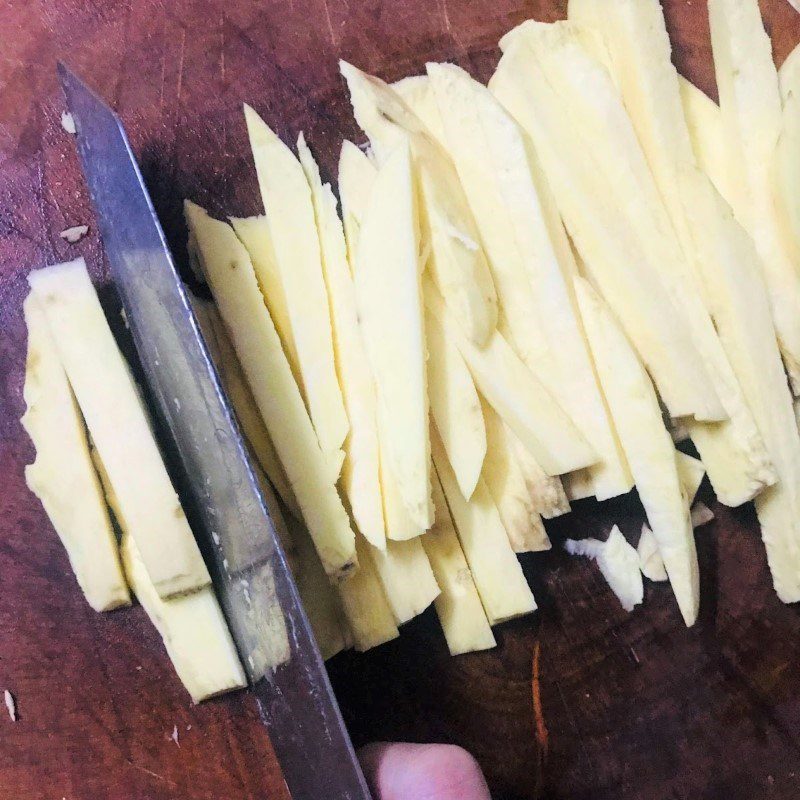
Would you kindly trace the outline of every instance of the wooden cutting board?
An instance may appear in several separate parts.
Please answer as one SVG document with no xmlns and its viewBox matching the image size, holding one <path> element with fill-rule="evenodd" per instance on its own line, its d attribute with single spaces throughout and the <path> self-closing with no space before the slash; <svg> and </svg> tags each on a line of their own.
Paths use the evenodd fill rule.
<svg viewBox="0 0 800 800">
<path fill-rule="evenodd" d="M 19 720 L 14 724 L 0 712 L 0 797 L 22 800 L 286 798 L 275 758 L 246 693 L 193 707 L 171 671 L 159 641 L 139 608 L 97 616 L 78 594 L 63 551 L 37 502 L 24 488 L 23 467 L 33 456 L 19 423 L 26 334 L 20 313 L 29 269 L 84 254 L 99 281 L 107 275 L 72 140 L 58 124 L 63 102 L 54 80 L 55 58 L 64 58 L 117 106 L 129 130 L 166 231 L 179 258 L 184 256 L 180 201 L 187 196 L 219 213 L 246 214 L 260 211 L 240 107 L 247 100 L 288 140 L 302 129 L 330 179 L 342 137 L 358 137 L 335 62 L 341 57 L 391 80 L 421 71 L 428 60 L 455 60 L 482 80 L 488 78 L 498 57 L 498 36 L 527 17 L 550 21 L 564 16 L 566 3 L 553 0 L 257 0 L 65 0 L 37 3 L 7 0 L 0 5 L 0 591 L 0 689 L 9 688 L 18 700 Z M 540 688 L 550 748 L 541 783 L 546 797 L 565 800 L 796 797 L 800 791 L 800 691 L 796 677 L 800 653 L 798 609 L 780 605 L 772 591 L 752 508 L 730 511 L 713 504 L 717 519 L 697 533 L 703 590 L 701 619 L 691 631 L 684 628 L 667 586 L 648 586 L 645 605 L 630 616 L 622 611 L 592 566 L 556 551 L 524 559 L 541 609 L 534 618 L 501 627 L 495 652 L 449 659 L 431 612 L 408 626 L 400 640 L 365 656 L 346 654 L 329 667 L 354 738 L 358 744 L 377 738 L 452 741 L 468 746 L 479 758 L 498 797 L 532 798 L 540 774 L 530 687 L 533 645 L 541 646 Z M 680 70 L 714 96 L 705 2 L 673 0 L 665 4 Z M 634 498 L 602 506 L 587 502 L 549 528 L 554 538 L 605 532 L 614 521 L 633 533 L 643 518 Z M 800 18 L 784 0 L 763 0 L 762 5 L 779 63 L 800 38 Z M 88 222 L 90 234 L 75 246 L 63 242 L 58 232 Z"/>
</svg>

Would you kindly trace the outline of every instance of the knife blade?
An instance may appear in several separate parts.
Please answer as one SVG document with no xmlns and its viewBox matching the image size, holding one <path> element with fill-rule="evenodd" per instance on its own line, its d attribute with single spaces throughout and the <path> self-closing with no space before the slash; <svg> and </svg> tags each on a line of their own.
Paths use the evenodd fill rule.
<svg viewBox="0 0 800 800">
<path fill-rule="evenodd" d="M 214 584 L 286 782 L 294 800 L 369 800 L 370 796 L 277 535 L 272 517 L 280 511 L 267 505 L 253 473 L 235 418 L 220 384 L 121 121 L 115 113 L 60 61 L 58 72 L 76 128 L 78 149 L 111 273 L 119 293 L 144 374 L 179 457 L 196 511 L 195 533 L 207 557 Z"/>
</svg>

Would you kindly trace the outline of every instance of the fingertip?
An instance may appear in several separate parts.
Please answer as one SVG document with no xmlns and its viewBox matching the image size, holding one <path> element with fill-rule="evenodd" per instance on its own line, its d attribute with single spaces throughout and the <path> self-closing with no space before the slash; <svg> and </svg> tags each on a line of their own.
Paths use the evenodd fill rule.
<svg viewBox="0 0 800 800">
<path fill-rule="evenodd" d="M 424 745 L 400 743 L 376 743 L 365 747 L 358 753 L 370 787 L 377 800 L 491 800 L 482 771 L 473 756 L 461 747 L 441 744 Z"/>
</svg>

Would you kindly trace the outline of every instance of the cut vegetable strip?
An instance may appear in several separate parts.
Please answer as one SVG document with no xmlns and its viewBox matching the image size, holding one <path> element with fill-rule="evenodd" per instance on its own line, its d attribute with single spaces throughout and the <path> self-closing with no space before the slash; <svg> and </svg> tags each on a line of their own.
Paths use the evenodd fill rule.
<svg viewBox="0 0 800 800">
<path fill-rule="evenodd" d="M 789 93 L 784 102 L 782 116 L 782 124 L 772 167 L 772 178 L 774 194 L 774 203 L 785 250 L 795 267 L 800 271 L 800 84 Z"/>
<path fill-rule="evenodd" d="M 163 600 L 152 583 L 145 565 L 132 536 L 124 533 L 121 548 L 125 570 L 135 595 L 162 638 L 179 678 L 195 703 L 214 696 L 246 686 L 247 682 L 229 631 L 213 589 L 209 586 L 186 596 Z"/>
<path fill-rule="evenodd" d="M 492 625 L 534 611 L 537 605 L 510 544 L 498 511 L 484 482 L 480 479 L 469 502 L 462 495 L 434 425 L 432 435 L 432 451 L 437 473 L 465 556 L 469 565 L 487 617 Z"/>
<path fill-rule="evenodd" d="M 460 544 L 438 477 L 435 473 L 431 482 L 436 515 L 434 526 L 421 540 L 442 593 L 433 601 L 451 656 L 495 647 L 496 642 L 484 610 L 471 573 Z"/>
<path fill-rule="evenodd" d="M 516 553 L 533 552 L 550 549 L 551 545 L 540 516 L 536 510 L 533 498 L 528 489 L 523 472 L 517 460 L 513 445 L 506 427 L 494 410 L 484 401 L 483 406 L 483 417 L 486 421 L 487 451 L 482 477 L 498 510 L 513 549 Z"/>
<path fill-rule="evenodd" d="M 398 625 L 404 624 L 423 612 L 438 596 L 440 591 L 421 541 L 420 537 L 403 541 L 388 540 L 386 549 L 382 551 L 367 544 L 370 557 L 380 579 L 386 598 Z"/>
<path fill-rule="evenodd" d="M 354 534 L 334 484 L 330 463 L 323 454 L 257 282 L 249 255 L 228 224 L 213 219 L 199 206 L 186 201 L 185 210 L 188 226 L 194 234 L 203 258 L 210 286 L 221 315 L 227 327 L 260 412 L 292 487 L 327 574 L 335 580 L 351 572 L 356 563 Z"/>
<path fill-rule="evenodd" d="M 310 190 L 302 168 L 292 152 L 249 106 L 245 105 L 245 117 L 277 268 L 284 294 L 305 398 L 323 453 L 334 468 L 341 466 L 342 454 L 340 449 L 348 432 L 348 421 L 335 370 L 330 310 L 321 267 L 321 256 Z"/>
<path fill-rule="evenodd" d="M 693 501 L 699 489 L 706 472 L 706 471 L 701 461 L 680 451 L 676 451 L 678 473 L 685 493 L 690 503 Z"/>
<path fill-rule="evenodd" d="M 494 288 L 484 252 L 478 242 L 478 233 L 455 170 L 444 152 L 426 132 L 422 123 L 390 86 L 344 62 L 340 62 L 341 72 L 347 81 L 356 120 L 369 137 L 379 163 L 384 163 L 400 142 L 408 142 L 419 187 L 423 240 L 431 249 L 430 268 L 438 287 L 468 338 L 479 345 L 484 343 L 497 325 L 497 306 Z"/>
<path fill-rule="evenodd" d="M 388 602 L 370 552 L 371 547 L 365 539 L 357 536 L 356 547 L 360 566 L 356 573 L 338 587 L 339 596 L 353 637 L 355 650 L 363 652 L 398 637 L 399 633 L 393 612 Z"/>
<path fill-rule="evenodd" d="M 697 165 L 705 172 L 728 203 L 732 201 L 733 189 L 730 182 L 731 171 L 728 166 L 730 155 L 730 147 L 726 140 L 728 133 L 723 121 L 720 107 L 700 89 L 683 77 L 679 75 L 679 83 L 682 105 Z"/>
<path fill-rule="evenodd" d="M 612 57 L 612 69 L 623 101 L 664 203 L 683 247 L 689 256 L 691 244 L 677 188 L 677 170 L 694 164 L 693 150 L 681 103 L 677 72 L 671 61 L 671 47 L 659 0 L 619 0 L 609 6 L 600 0 L 570 0 L 569 19 L 592 26 L 603 35 Z"/>
<path fill-rule="evenodd" d="M 27 486 L 40 499 L 51 522 L 67 552 L 71 567 L 89 605 L 96 611 L 105 611 L 130 604 L 130 597 L 119 556 L 117 543 L 99 481 L 91 459 L 83 420 L 62 366 L 43 311 L 33 295 L 29 295 L 23 306 L 28 335 L 28 349 L 23 393 L 27 408 L 21 422 L 33 442 L 36 452 L 35 461 L 24 469 Z"/>
<path fill-rule="evenodd" d="M 551 519 L 569 513 L 570 509 L 569 501 L 561 479 L 557 476 L 548 476 L 530 453 L 504 421 L 507 437 L 512 446 L 534 504 L 534 509 L 545 519 Z"/>
<path fill-rule="evenodd" d="M 651 270 L 688 324 L 688 330 L 728 420 L 713 426 L 690 422 L 690 430 L 720 500 L 728 505 L 741 505 L 775 480 L 764 444 L 702 298 L 699 281 L 682 244 L 692 247 L 677 188 L 677 171 L 694 160 L 680 102 L 677 75 L 671 63 L 668 37 L 655 35 L 653 17 L 660 19 L 660 6 L 652 7 L 647 0 L 632 6 L 623 0 L 610 12 L 621 19 L 611 43 L 617 71 L 627 73 L 619 79 L 635 122 L 643 122 L 635 129 L 607 72 L 580 47 L 571 22 L 548 25 L 525 23 L 524 42 L 529 45 L 577 130 L 592 130 L 591 143 L 603 157 L 597 158 L 598 174 L 608 197 L 616 200 L 637 241 L 645 263 L 637 264 L 638 271 Z M 630 37 L 648 41 L 643 52 L 641 45 L 618 46 L 625 31 L 624 21 L 633 31 Z M 637 137 L 637 130 L 644 131 L 640 135 L 663 183 L 657 186 Z M 660 68 L 660 80 L 650 79 L 656 61 Z M 672 78 L 671 89 L 664 78 Z"/>
<path fill-rule="evenodd" d="M 577 317 L 569 281 L 576 270 L 569 247 L 559 251 L 554 247 L 531 161 L 535 157 L 521 130 L 487 89 L 453 64 L 427 64 L 427 69 L 447 138 L 447 149 L 455 164 L 468 201 L 474 215 L 489 262 L 508 333 L 507 339 L 530 369 L 556 399 L 600 457 L 600 462 L 588 470 L 588 493 L 603 499 L 628 492 L 633 484 L 602 401 L 586 344 Z M 560 264 L 559 255 L 569 263 Z"/>
<path fill-rule="evenodd" d="M 701 172 L 682 175 L 688 215 L 698 242 L 698 262 L 711 304 L 711 313 L 768 447 L 779 481 L 756 498 L 756 509 L 777 594 L 785 602 L 800 601 L 800 440 L 791 397 L 775 337 L 767 290 L 753 242 L 734 218 L 729 208 Z"/>
<path fill-rule="evenodd" d="M 365 345 L 377 392 L 379 423 L 400 494 L 412 519 L 424 530 L 432 525 L 434 516 L 431 499 L 427 377 L 425 364 L 426 351 L 418 256 L 418 233 L 415 197 L 408 146 L 401 143 L 378 172 L 363 219 L 358 240 L 355 279 L 356 300 Z"/>
<path fill-rule="evenodd" d="M 83 260 L 79 260 L 32 272 L 28 278 L 34 295 L 44 312 L 61 361 L 82 412 L 92 439 L 106 466 L 112 486 L 152 582 L 161 598 L 196 590 L 210 583 L 210 578 L 180 503 L 165 468 L 146 413 L 126 363 L 114 339 Z"/>
<path fill-rule="evenodd" d="M 688 324 L 670 299 L 657 275 L 641 266 L 645 261 L 641 248 L 610 197 L 588 147 L 579 136 L 525 41 L 519 38 L 507 46 L 489 87 L 532 139 L 568 230 L 587 267 L 617 313 L 655 380 L 673 417 L 694 415 L 706 419 L 723 419 L 725 414 L 700 358 L 687 332 Z"/>
<path fill-rule="evenodd" d="M 296 538 L 293 532 L 297 527 L 295 519 L 291 531 L 285 519 L 293 519 L 289 517 L 285 517 L 278 505 L 276 495 L 263 470 L 256 466 L 253 471 L 267 509 L 273 521 L 278 538 L 290 569 L 294 572 L 300 570 L 300 565 Z"/>
<path fill-rule="evenodd" d="M 588 498 L 594 495 L 593 485 L 589 479 L 588 470 L 584 469 L 563 476 L 562 482 L 566 496 L 570 502 Z"/>
<path fill-rule="evenodd" d="M 469 370 L 454 342 L 446 336 L 444 329 L 430 310 L 426 310 L 425 320 L 428 361 L 427 365 L 431 412 L 441 436 L 445 450 L 464 496 L 469 499 L 481 474 L 487 450 L 486 430 L 479 397 Z"/>
<path fill-rule="evenodd" d="M 313 545 L 313 541 L 303 526 L 295 521 L 287 520 L 287 524 L 291 525 L 291 533 L 297 547 L 298 567 L 293 572 L 301 602 L 324 660 L 331 658 L 346 648 L 349 631 L 345 631 L 343 604 L 335 587 L 331 584 Z M 351 584 L 355 576 L 361 574 L 364 564 L 359 560 L 359 570 L 339 587 Z"/>
<path fill-rule="evenodd" d="M 603 301 L 584 279 L 576 277 L 576 293 L 600 380 L 652 530 L 656 538 L 677 601 L 686 624 L 692 626 L 696 620 L 699 607 L 699 570 L 687 499 L 680 481 L 673 442 L 664 425 L 658 400 L 649 378 L 634 351 Z"/>
<path fill-rule="evenodd" d="M 783 103 L 785 103 L 791 93 L 797 93 L 800 88 L 800 44 L 797 44 L 786 58 L 778 71 L 779 86 Z"/>
<path fill-rule="evenodd" d="M 296 516 L 300 515 L 298 504 L 257 406 L 229 336 L 214 304 L 195 299 L 193 306 L 211 355 L 242 429 L 243 434 L 263 471 L 290 511 Z"/>
<path fill-rule="evenodd" d="M 265 215 L 244 218 L 229 218 L 235 232 L 249 253 L 259 285 L 281 341 L 298 385 L 302 386 L 302 380 L 294 337 L 291 325 L 289 311 L 281 277 L 276 261 L 268 221 Z"/>
<path fill-rule="evenodd" d="M 371 544 L 380 548 L 385 547 L 385 531 L 379 475 L 379 454 L 375 389 L 359 324 L 355 289 L 348 262 L 344 233 L 337 212 L 336 201 L 329 185 L 322 185 L 317 165 L 301 136 L 298 146 L 299 157 L 311 189 L 321 247 L 323 270 L 331 314 L 336 368 L 349 421 L 349 433 L 344 443 L 345 457 L 340 480 L 349 502 L 357 527 Z"/>
<path fill-rule="evenodd" d="M 379 440 L 379 453 L 380 477 L 385 525 L 387 538 L 397 541 L 405 541 L 422 535 L 426 529 L 419 525 L 411 516 L 399 492 L 396 479 L 391 461 L 388 455 L 388 447 L 385 434 L 379 422 L 378 428 Z"/>
<path fill-rule="evenodd" d="M 479 348 L 472 344 L 455 323 L 436 288 L 426 276 L 423 281 L 426 306 L 443 327 L 446 335 L 456 343 L 470 370 L 480 392 L 531 453 L 547 474 L 556 475 L 591 465 L 598 457 L 554 399 L 525 366 L 498 331 L 493 334 L 485 347 Z"/>
<path fill-rule="evenodd" d="M 446 150 L 446 137 L 441 115 L 431 88 L 429 77 L 425 75 L 405 77 L 390 86 L 408 106 L 424 125 L 427 133 L 432 136 L 441 147 Z"/>
<path fill-rule="evenodd" d="M 377 173 L 377 168 L 361 150 L 350 141 L 345 140 L 342 145 L 338 167 L 338 188 L 341 201 L 343 226 L 347 243 L 349 264 L 352 271 L 356 261 L 355 249 L 365 208 Z"/>
<path fill-rule="evenodd" d="M 753 236 L 761 262 L 770 298 L 774 322 L 785 365 L 796 394 L 800 391 L 800 287 L 800 274 L 785 246 L 774 209 L 771 169 L 781 125 L 781 100 L 776 69 L 772 59 L 771 44 L 763 26 L 757 0 L 709 0 L 709 19 L 715 70 L 721 109 L 731 153 L 728 163 L 731 172 L 732 204 L 736 217 Z"/>
</svg>

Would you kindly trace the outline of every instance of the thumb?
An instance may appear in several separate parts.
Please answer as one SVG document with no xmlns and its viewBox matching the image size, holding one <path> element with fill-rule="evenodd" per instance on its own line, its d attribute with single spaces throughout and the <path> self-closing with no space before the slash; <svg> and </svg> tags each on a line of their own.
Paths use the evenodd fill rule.
<svg viewBox="0 0 800 800">
<path fill-rule="evenodd" d="M 491 800 L 487 785 L 480 768 L 472 755 L 462 748 L 453 745 L 433 744 L 427 745 L 400 743 L 374 743 L 366 746 L 360 750 L 359 757 L 370 788 L 376 800 Z"/>
</svg>

